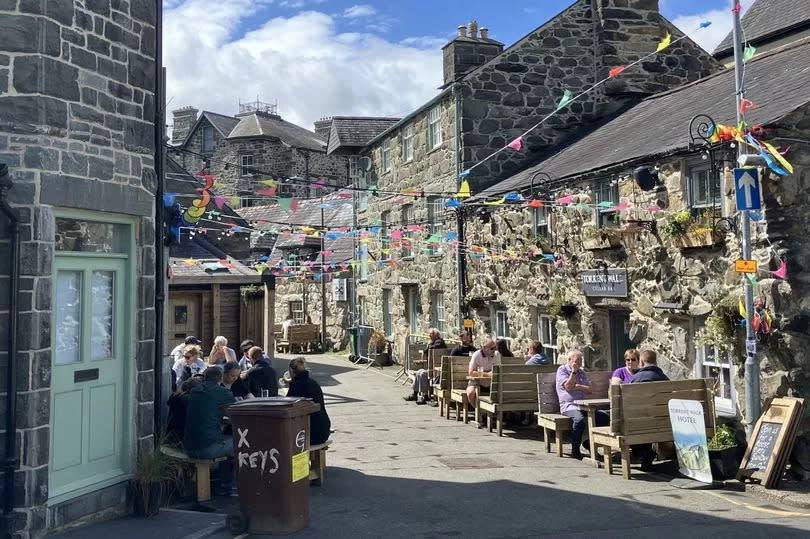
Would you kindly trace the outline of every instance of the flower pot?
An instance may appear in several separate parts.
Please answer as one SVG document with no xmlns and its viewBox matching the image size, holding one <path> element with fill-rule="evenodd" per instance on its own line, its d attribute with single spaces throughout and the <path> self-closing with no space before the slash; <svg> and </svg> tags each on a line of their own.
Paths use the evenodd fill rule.
<svg viewBox="0 0 810 539">
<path fill-rule="evenodd" d="M 147 483 L 143 483 L 134 481 L 130 484 L 133 495 L 133 512 L 135 516 L 144 517 L 151 517 L 156 516 L 159 512 L 161 504 L 163 492 L 163 484 L 158 481 L 154 481 Z"/>
<path fill-rule="evenodd" d="M 369 357 L 376 362 L 379 366 L 387 366 L 391 365 L 391 360 L 390 355 L 386 352 L 369 352 Z"/>
<path fill-rule="evenodd" d="M 713 478 L 719 480 L 732 479 L 736 477 L 739 467 L 740 461 L 737 455 L 737 446 L 719 450 L 709 450 L 709 456 L 711 472 Z"/>
<path fill-rule="evenodd" d="M 682 249 L 696 248 L 713 246 L 720 243 L 720 238 L 710 229 L 701 229 L 696 231 L 689 231 L 681 235 L 675 236 L 673 239 L 674 244 L 677 248 Z"/>
<path fill-rule="evenodd" d="M 593 237 L 583 239 L 583 248 L 588 250 L 609 249 L 620 247 L 622 244 L 620 234 L 616 231 L 611 231 L 598 232 L 597 235 Z"/>
</svg>

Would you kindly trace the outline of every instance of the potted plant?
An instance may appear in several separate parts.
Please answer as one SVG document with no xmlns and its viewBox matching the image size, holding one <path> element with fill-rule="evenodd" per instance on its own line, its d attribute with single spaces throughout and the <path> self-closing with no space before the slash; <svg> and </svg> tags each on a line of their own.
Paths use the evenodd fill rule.
<svg viewBox="0 0 810 539">
<path fill-rule="evenodd" d="M 680 249 L 694 248 L 712 246 L 718 243 L 721 238 L 715 233 L 714 228 L 713 216 L 711 212 L 701 212 L 694 214 L 687 210 L 676 213 L 665 220 L 661 227 L 662 231 L 673 240 L 674 245 Z"/>
<path fill-rule="evenodd" d="M 706 319 L 705 327 L 697 333 L 697 345 L 702 346 L 710 345 L 718 349 L 718 353 L 727 354 L 734 358 L 738 357 L 735 345 L 737 341 L 736 327 L 740 317 L 734 304 L 734 297 L 728 296 L 718 302 L 713 311 Z"/>
<path fill-rule="evenodd" d="M 374 329 L 368 343 L 368 351 L 370 358 L 376 361 L 378 365 L 384 366 L 390 364 L 390 355 L 388 352 L 388 341 L 382 331 Z"/>
<path fill-rule="evenodd" d="M 716 430 L 714 435 L 708 442 L 709 455 L 711 472 L 713 478 L 718 480 L 731 479 L 736 476 L 740 462 L 737 456 L 737 442 L 735 437 L 728 425 L 720 425 Z"/>
<path fill-rule="evenodd" d="M 597 229 L 594 225 L 587 225 L 582 228 L 583 242 L 583 248 L 590 250 L 615 248 L 621 246 L 621 236 L 618 229 L 606 228 Z"/>
<path fill-rule="evenodd" d="M 134 473 L 130 483 L 133 501 L 133 508 L 135 516 L 152 517 L 158 514 L 161 505 L 167 500 L 174 488 L 180 484 L 184 475 L 185 468 L 182 462 L 158 450 L 144 451 L 138 457 Z"/>
<path fill-rule="evenodd" d="M 557 318 L 563 317 L 565 318 L 569 318 L 575 314 L 577 309 L 576 305 L 566 299 L 564 295 L 559 290 L 555 290 L 551 295 L 547 303 L 547 311 L 550 316 Z"/>
</svg>

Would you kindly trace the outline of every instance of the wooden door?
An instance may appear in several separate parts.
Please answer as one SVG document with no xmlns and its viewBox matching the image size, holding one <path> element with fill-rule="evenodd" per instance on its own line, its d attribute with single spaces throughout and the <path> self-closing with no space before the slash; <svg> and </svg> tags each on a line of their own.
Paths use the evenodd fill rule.
<svg viewBox="0 0 810 539">
<path fill-rule="evenodd" d="M 195 336 L 202 339 L 200 320 L 200 296 L 197 294 L 184 294 L 170 293 L 168 320 L 169 342 L 180 342 L 188 336 Z"/>
</svg>

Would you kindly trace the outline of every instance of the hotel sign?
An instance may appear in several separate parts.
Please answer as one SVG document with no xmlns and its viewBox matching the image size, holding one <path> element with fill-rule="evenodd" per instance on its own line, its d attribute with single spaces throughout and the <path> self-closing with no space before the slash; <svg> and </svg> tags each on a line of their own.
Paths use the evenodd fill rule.
<svg viewBox="0 0 810 539">
<path fill-rule="evenodd" d="M 626 298 L 628 295 L 628 288 L 627 271 L 624 269 L 602 269 L 600 270 L 587 270 L 582 273 L 583 292 L 586 297 L 607 297 Z"/>
</svg>

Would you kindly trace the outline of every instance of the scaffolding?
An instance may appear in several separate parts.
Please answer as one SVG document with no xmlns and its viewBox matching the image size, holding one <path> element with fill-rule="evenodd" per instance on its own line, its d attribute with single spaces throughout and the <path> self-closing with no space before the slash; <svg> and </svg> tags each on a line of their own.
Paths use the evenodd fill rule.
<svg viewBox="0 0 810 539">
<path fill-rule="evenodd" d="M 247 102 L 243 102 L 239 101 L 238 105 L 240 114 L 257 112 L 272 115 L 278 115 L 278 104 L 277 100 L 273 103 L 264 102 L 259 100 L 258 95 L 255 101 Z"/>
</svg>

